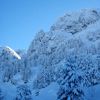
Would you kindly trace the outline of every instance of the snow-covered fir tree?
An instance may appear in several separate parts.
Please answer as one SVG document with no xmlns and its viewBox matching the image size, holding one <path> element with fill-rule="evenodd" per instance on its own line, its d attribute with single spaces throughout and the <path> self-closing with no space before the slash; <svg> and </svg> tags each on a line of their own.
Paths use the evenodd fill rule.
<svg viewBox="0 0 100 100">
<path fill-rule="evenodd" d="M 14 100 L 32 100 L 32 94 L 30 88 L 26 85 L 21 85 L 17 87 L 17 95 Z"/>
<path fill-rule="evenodd" d="M 4 100 L 4 94 L 0 88 L 0 100 Z"/>
<path fill-rule="evenodd" d="M 83 87 L 87 87 L 95 85 L 100 83 L 100 75 L 99 64 L 99 60 L 96 59 L 98 58 L 93 58 L 92 55 L 86 55 L 81 54 L 79 55 L 75 54 L 75 56 L 73 53 L 69 55 L 66 59 L 64 63 L 65 63 L 65 67 L 62 76 L 58 79 L 58 83 L 60 84 L 60 88 L 58 92 L 58 100 L 69 100 L 68 98 L 70 98 L 70 100 L 81 100 L 85 99 L 83 98 L 84 96 L 84 92 Z"/>
</svg>

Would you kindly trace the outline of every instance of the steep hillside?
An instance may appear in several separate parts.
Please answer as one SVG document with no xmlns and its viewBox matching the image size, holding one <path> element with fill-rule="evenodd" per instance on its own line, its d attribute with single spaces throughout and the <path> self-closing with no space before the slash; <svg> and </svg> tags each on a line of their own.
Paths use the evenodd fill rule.
<svg viewBox="0 0 100 100">
<path fill-rule="evenodd" d="M 100 11 L 98 10 L 85 10 L 87 9 L 76 12 L 66 14 L 62 17 L 52 26 L 51 25 L 51 30 L 48 32 L 44 32 L 42 31 L 38 32 L 35 38 L 32 42 L 28 51 L 28 54 L 30 62 L 30 64 L 32 59 L 33 67 L 35 63 L 36 64 L 50 65 L 59 63 L 59 61 L 63 59 L 68 53 L 74 49 L 78 49 L 77 53 L 78 52 L 83 52 L 83 53 L 87 52 L 91 52 L 91 53 L 95 50 L 91 51 L 90 49 L 96 49 L 97 51 L 95 54 L 98 52 L 99 52 L 100 42 L 100 27 L 99 29 L 100 23 Z"/>
<path fill-rule="evenodd" d="M 41 68 L 34 83 L 34 88 L 38 88 L 39 89 L 43 88 L 47 86 L 52 82 L 57 81 L 60 86 L 60 94 L 58 91 L 58 99 L 62 100 L 66 100 L 63 98 L 67 98 L 69 97 L 73 99 L 74 98 L 76 99 L 74 100 L 82 99 L 81 96 L 84 95 L 82 88 L 85 87 L 89 87 L 100 83 L 100 78 L 99 74 L 100 70 L 99 71 L 100 63 L 99 65 L 100 59 L 100 10 L 94 9 L 85 9 L 77 12 L 73 12 L 66 14 L 57 21 L 51 28 L 49 32 L 45 32 L 41 30 L 42 31 L 38 32 L 35 38 L 32 42 L 30 46 L 27 55 L 28 53 L 28 65 L 31 67 L 37 67 L 41 66 Z M 71 83 L 72 84 L 74 85 L 70 87 Z"/>
<path fill-rule="evenodd" d="M 21 59 L 21 58 L 15 51 L 10 48 L 11 47 L 5 46 L 7 47 L 0 47 L 0 78 L 1 76 L 0 81 L 2 80 L 3 81 L 8 81 L 12 78 L 15 73 L 17 73 L 17 69 L 18 71 L 17 67 Z"/>
<path fill-rule="evenodd" d="M 98 92 L 100 88 L 100 10 L 98 9 L 84 9 L 79 11 L 66 13 L 66 14 L 58 19 L 56 23 L 53 24 L 48 32 L 45 32 L 42 30 L 37 33 L 30 45 L 29 48 L 26 53 L 20 50 L 17 50 L 16 52 L 9 47 L 0 47 L 0 100 L 3 98 L 2 100 L 9 100 L 7 97 L 9 96 L 11 100 L 42 100 L 42 98 L 45 100 L 49 99 L 56 100 L 90 100 L 92 94 L 94 96 L 95 100 L 97 100 L 96 95 L 98 96 Z M 96 93 L 94 93 L 90 90 L 96 91 Z M 91 91 L 90 94 L 88 94 L 88 91 Z"/>
</svg>

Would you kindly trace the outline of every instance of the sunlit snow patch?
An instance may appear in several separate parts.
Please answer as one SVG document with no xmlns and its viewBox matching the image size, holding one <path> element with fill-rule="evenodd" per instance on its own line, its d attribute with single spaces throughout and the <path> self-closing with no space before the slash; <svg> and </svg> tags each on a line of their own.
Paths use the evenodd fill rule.
<svg viewBox="0 0 100 100">
<path fill-rule="evenodd" d="M 21 58 L 14 50 L 7 46 L 6 45 L 7 50 L 8 48 L 12 54 L 19 59 L 21 59 Z"/>
</svg>

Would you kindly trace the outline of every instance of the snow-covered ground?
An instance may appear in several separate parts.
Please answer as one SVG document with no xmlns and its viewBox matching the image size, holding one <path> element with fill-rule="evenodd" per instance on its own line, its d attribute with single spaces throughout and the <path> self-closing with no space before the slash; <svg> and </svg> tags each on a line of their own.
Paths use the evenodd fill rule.
<svg viewBox="0 0 100 100">
<path fill-rule="evenodd" d="M 85 99 L 88 100 L 100 100 L 100 85 L 95 85 L 95 86 L 85 89 L 85 97 L 86 95 Z"/>
<path fill-rule="evenodd" d="M 39 95 L 37 97 L 35 91 L 33 93 L 33 99 L 36 100 L 42 100 L 40 99 L 45 100 L 56 100 L 57 98 L 57 92 L 59 88 L 59 85 L 56 83 L 51 83 L 48 87 L 44 88 L 39 91 Z"/>
</svg>

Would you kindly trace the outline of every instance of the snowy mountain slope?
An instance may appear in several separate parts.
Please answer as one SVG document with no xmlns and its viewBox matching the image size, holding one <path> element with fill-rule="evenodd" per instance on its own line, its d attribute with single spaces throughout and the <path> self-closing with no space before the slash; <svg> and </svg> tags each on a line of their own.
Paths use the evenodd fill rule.
<svg viewBox="0 0 100 100">
<path fill-rule="evenodd" d="M 15 51 L 10 48 L 11 47 L 5 46 L 7 47 L 0 47 L 0 69 L 1 67 L 4 68 L 2 67 L 6 68 L 4 67 L 11 65 L 9 64 L 13 64 L 18 61 L 22 59 L 21 58 Z"/>
<path fill-rule="evenodd" d="M 90 100 L 91 96 L 92 95 L 95 99 L 92 98 L 94 100 L 98 100 L 97 95 L 99 98 L 100 70 L 100 10 L 98 9 L 84 9 L 79 11 L 66 13 L 65 15 L 59 18 L 57 22 L 53 24 L 48 32 L 44 32 L 43 30 L 39 31 L 34 38 L 26 54 L 22 50 L 17 50 L 16 52 L 9 47 L 0 47 L 0 99 L 3 95 L 7 98 L 3 100 L 8 100 L 7 97 L 11 98 L 13 100 L 13 99 L 24 100 L 28 99 L 29 100 L 45 100 L 49 99 L 56 100 L 69 100 L 67 99 L 78 100 Z M 93 91 L 97 91 L 93 94 L 91 89 L 92 87 Z M 91 93 L 89 96 L 88 91 L 90 91 Z M 9 93 L 13 91 L 14 92 L 13 94 Z"/>
<path fill-rule="evenodd" d="M 71 63 L 69 67 L 69 68 L 72 66 L 71 65 L 75 67 L 72 72 L 72 68 L 70 69 L 73 75 L 73 80 L 79 81 L 79 79 L 74 77 L 80 75 L 78 76 L 82 78 L 82 79 L 86 77 L 85 82 L 83 79 L 82 82 L 86 87 L 91 86 L 94 84 L 99 84 L 100 80 L 99 74 L 99 70 L 100 64 L 99 65 L 100 53 L 100 10 L 90 9 L 86 9 L 78 12 L 70 13 L 69 13 L 62 17 L 52 26 L 51 27 L 50 31 L 45 33 L 46 32 L 42 31 L 38 32 L 35 38 L 32 42 L 29 48 L 28 53 L 28 62 L 30 65 L 30 67 L 38 67 L 39 65 L 43 66 L 42 69 L 44 70 L 40 70 L 40 72 L 37 76 L 37 78 L 34 84 L 38 89 L 43 88 L 47 86 L 52 82 L 57 80 L 60 78 L 62 79 L 60 84 L 62 89 L 65 86 L 62 86 L 62 82 L 66 82 L 66 79 L 63 78 L 65 71 L 65 76 L 66 74 L 65 70 L 67 70 L 67 68 L 66 64 L 68 63 L 69 59 L 73 59 L 77 57 L 78 59 L 75 60 L 75 63 L 74 63 L 70 61 L 69 63 Z M 74 92 L 73 90 L 74 88 L 76 89 L 75 91 L 79 90 L 77 89 L 78 88 L 73 87 L 71 91 L 67 92 L 69 93 L 72 92 L 71 96 L 72 94 L 72 97 Z M 81 74 L 76 75 L 75 72 L 77 71 L 77 67 L 79 67 L 79 73 Z M 79 84 L 75 85 L 78 87 L 81 83 L 76 82 Z M 93 63 L 93 66 L 91 66 L 91 63 Z M 98 73 L 97 75 L 93 73 Z M 82 76 L 81 72 L 82 73 L 84 74 Z M 94 77 L 93 79 L 92 81 L 92 77 Z M 78 100 L 79 98 L 75 99 Z M 90 75 L 93 74 L 93 76 Z M 66 84 L 68 83 L 64 84 L 67 86 Z M 80 93 L 82 92 L 80 91 L 79 91 Z M 92 67 L 93 69 L 90 68 Z M 71 79 L 70 82 L 72 81 Z M 74 84 L 76 83 L 71 83 Z M 86 58 L 86 62 L 85 60 Z M 65 62 L 65 66 L 64 64 Z M 82 67 L 83 65 L 83 69 Z"/>
<path fill-rule="evenodd" d="M 59 61 L 63 59 L 69 52 L 76 49 L 76 52 L 93 52 L 89 49 L 96 49 L 96 51 L 95 53 L 99 52 L 100 42 L 100 27 L 99 29 L 100 23 L 100 10 L 93 10 L 89 9 L 91 10 L 82 10 L 79 12 L 70 13 L 69 15 L 67 14 L 59 19 L 51 28 L 52 29 L 48 32 L 41 31 L 37 34 L 35 38 L 32 42 L 29 48 L 28 53 L 29 64 L 31 64 L 31 66 L 35 66 L 38 64 L 45 66 L 53 65 L 59 63 Z M 70 31 L 76 31 L 75 34 L 74 34 Z M 81 28 L 85 25 L 87 27 L 83 28 Z M 68 27 L 69 24 L 72 27 Z M 64 28 L 69 28 L 67 30 Z M 54 28 L 53 30 L 52 28 L 53 26 Z M 81 22 L 80 20 L 81 18 Z M 80 25 L 81 24 L 83 25 Z M 78 31 L 79 30 L 81 31 Z"/>
<path fill-rule="evenodd" d="M 1 80 L 5 81 L 9 81 L 9 78 L 10 80 L 17 71 L 17 66 L 18 66 L 21 59 L 21 57 L 12 49 L 10 47 L 6 46 L 7 47 L 0 47 L 0 73 L 1 71 L 0 76 L 1 77 L 0 80 L 1 78 L 0 82 Z"/>
</svg>

